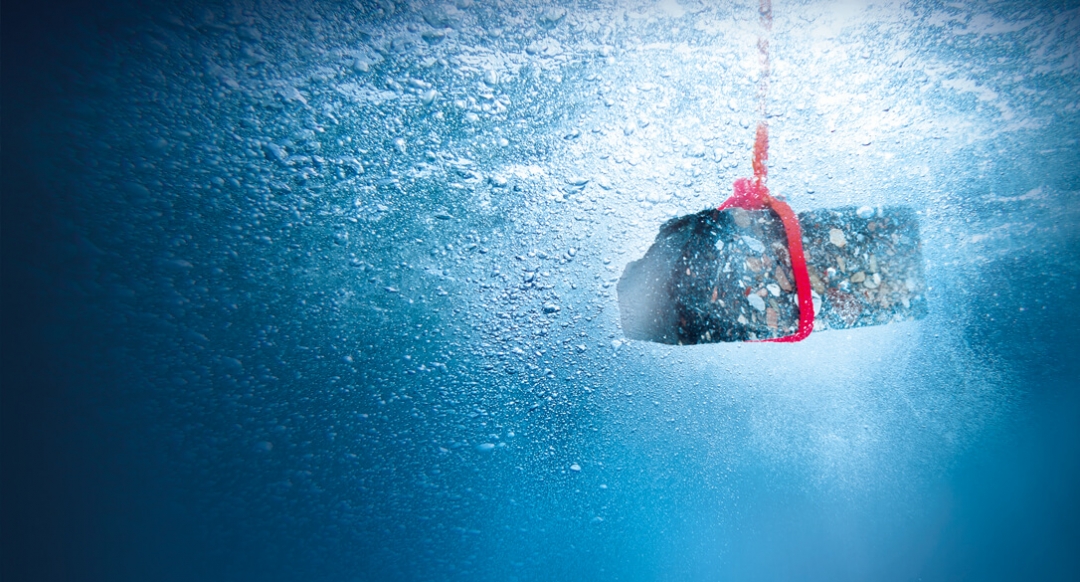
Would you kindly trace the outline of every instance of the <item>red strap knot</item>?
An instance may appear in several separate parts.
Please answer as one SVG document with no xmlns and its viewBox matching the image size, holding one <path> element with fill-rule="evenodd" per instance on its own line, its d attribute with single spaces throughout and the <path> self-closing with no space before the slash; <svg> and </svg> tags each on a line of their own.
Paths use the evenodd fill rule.
<svg viewBox="0 0 1080 582">
<path fill-rule="evenodd" d="M 799 325 L 797 331 L 792 335 L 756 341 L 773 342 L 796 342 L 805 339 L 813 330 L 814 314 L 811 286 L 802 243 L 801 230 L 797 217 L 787 203 L 771 196 L 760 178 L 751 179 L 742 178 L 735 181 L 733 194 L 718 209 L 723 210 L 734 207 L 750 210 L 760 210 L 768 208 L 778 215 L 784 227 L 796 285 L 799 309 Z"/>
</svg>

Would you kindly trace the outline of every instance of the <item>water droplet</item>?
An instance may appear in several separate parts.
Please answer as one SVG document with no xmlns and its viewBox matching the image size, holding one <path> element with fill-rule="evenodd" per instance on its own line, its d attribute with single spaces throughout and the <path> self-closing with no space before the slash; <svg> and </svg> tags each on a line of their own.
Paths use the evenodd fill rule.
<svg viewBox="0 0 1080 582">
<path fill-rule="evenodd" d="M 538 20 L 541 25 L 549 28 L 554 26 L 560 22 L 566 15 L 566 9 L 559 7 L 548 7 L 539 15 Z"/>
</svg>

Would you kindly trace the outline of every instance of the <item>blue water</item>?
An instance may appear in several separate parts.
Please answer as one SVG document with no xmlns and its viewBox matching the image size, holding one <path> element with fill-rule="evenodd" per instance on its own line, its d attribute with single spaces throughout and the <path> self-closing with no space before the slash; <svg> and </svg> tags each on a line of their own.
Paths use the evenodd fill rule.
<svg viewBox="0 0 1080 582">
<path fill-rule="evenodd" d="M 774 2 L 769 94 L 770 187 L 797 211 L 847 205 L 905 204 L 919 211 L 931 314 L 923 321 L 815 334 L 800 344 L 655 345 L 622 338 L 614 284 L 626 263 L 641 256 L 663 220 L 720 203 L 735 178 L 749 175 L 757 91 L 757 3 L 657 2 L 237 2 L 37 4 L 4 12 L 3 195 L 2 575 L 7 580 L 641 580 L 1080 580 L 1080 368 L 1075 347 L 1080 339 L 1080 9 L 1073 2 Z"/>
</svg>

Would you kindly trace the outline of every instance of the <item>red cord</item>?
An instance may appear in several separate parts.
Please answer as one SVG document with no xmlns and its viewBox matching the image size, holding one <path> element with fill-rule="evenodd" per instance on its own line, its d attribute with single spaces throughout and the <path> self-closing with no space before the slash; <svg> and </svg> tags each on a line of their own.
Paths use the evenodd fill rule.
<svg viewBox="0 0 1080 582">
<path fill-rule="evenodd" d="M 799 329 L 792 335 L 755 341 L 772 342 L 796 342 L 805 339 L 813 330 L 814 314 L 810 283 L 798 218 L 787 203 L 771 196 L 765 184 L 767 169 L 765 162 L 768 156 L 768 133 L 766 124 L 763 122 L 758 125 L 755 143 L 753 165 L 755 175 L 754 179 L 742 178 L 735 181 L 733 195 L 720 205 L 718 211 L 734 207 L 750 210 L 770 209 L 780 217 L 785 231 L 797 291 L 799 310 Z"/>
<path fill-rule="evenodd" d="M 757 127 L 753 158 L 754 179 L 742 178 L 735 181 L 733 195 L 720 205 L 719 210 L 736 207 L 748 210 L 770 209 L 780 217 L 786 234 L 793 272 L 796 283 L 799 309 L 799 327 L 793 335 L 754 341 L 775 342 L 796 342 L 805 339 L 813 329 L 814 313 L 810 282 L 802 244 L 801 229 L 797 217 L 788 204 L 771 196 L 766 186 L 768 150 L 768 128 L 763 120 Z M 765 116 L 765 101 L 770 70 L 768 46 L 768 39 L 764 35 L 759 38 L 758 44 L 761 73 L 759 81 L 759 115 Z M 760 0 L 759 11 L 761 25 L 766 34 L 771 31 L 772 19 L 771 0 Z"/>
</svg>

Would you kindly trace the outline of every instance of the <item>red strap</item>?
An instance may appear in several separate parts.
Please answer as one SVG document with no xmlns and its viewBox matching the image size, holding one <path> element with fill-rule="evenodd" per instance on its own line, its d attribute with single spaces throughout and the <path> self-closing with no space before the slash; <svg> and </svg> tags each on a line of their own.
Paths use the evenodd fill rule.
<svg viewBox="0 0 1080 582">
<path fill-rule="evenodd" d="M 749 210 L 758 210 L 769 208 L 779 216 L 784 227 L 797 291 L 799 310 L 799 329 L 792 335 L 756 341 L 773 342 L 796 342 L 805 339 L 813 329 L 814 315 L 811 288 L 802 242 L 801 229 L 797 217 L 788 204 L 771 196 L 764 183 L 767 173 L 765 162 L 767 158 L 768 138 L 766 125 L 762 123 L 758 125 L 755 143 L 753 163 L 755 178 L 740 178 L 734 182 L 734 193 L 718 209 L 723 210 L 733 207 Z"/>
</svg>

